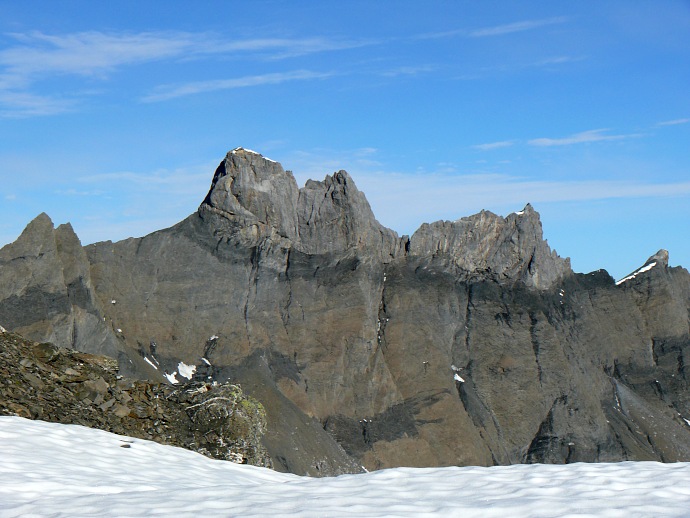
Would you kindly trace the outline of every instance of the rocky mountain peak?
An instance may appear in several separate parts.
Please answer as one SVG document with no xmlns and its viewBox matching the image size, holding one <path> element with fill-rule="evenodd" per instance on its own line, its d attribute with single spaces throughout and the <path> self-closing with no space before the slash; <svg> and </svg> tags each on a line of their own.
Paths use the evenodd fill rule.
<svg viewBox="0 0 690 518">
<path fill-rule="evenodd" d="M 666 249 L 660 249 L 657 253 L 653 255 L 645 262 L 645 266 L 655 261 L 659 266 L 668 267 L 669 253 Z"/>
<path fill-rule="evenodd" d="M 504 218 L 488 211 L 482 211 L 478 214 L 453 221 L 439 221 L 429 224 L 424 224 L 412 235 L 409 248 L 412 255 L 446 256 L 458 267 L 466 271 L 523 281 L 526 285 L 542 289 L 548 288 L 559 278 L 571 272 L 569 259 L 562 259 L 552 250 L 544 239 L 539 215 L 529 203 L 523 210 L 511 214 Z"/>
<path fill-rule="evenodd" d="M 620 285 L 626 282 L 634 279 L 640 275 L 653 269 L 654 268 L 664 269 L 668 267 L 669 254 L 667 250 L 661 249 L 655 254 L 649 257 L 645 263 L 639 268 L 625 277 L 616 282 L 616 285 Z"/>
<path fill-rule="evenodd" d="M 364 194 L 356 188 L 355 183 L 346 171 L 341 170 L 331 175 L 327 175 L 323 181 L 309 180 L 299 192 L 298 209 L 299 230 L 302 252 L 314 254 L 340 252 L 350 249 L 357 249 L 361 252 L 367 252 L 386 257 L 392 257 L 398 254 L 403 248 L 395 232 L 382 226 L 376 219 Z"/>
<path fill-rule="evenodd" d="M 284 170 L 280 164 L 257 153 L 240 147 L 229 152 L 216 170 L 209 192 L 200 208 L 201 217 L 210 213 L 223 219 L 214 218 L 213 225 L 229 226 L 233 235 L 238 236 L 246 243 L 256 243 L 267 238 L 285 239 L 281 246 L 294 248 L 308 254 L 333 253 L 353 249 L 385 256 L 393 256 L 403 248 L 396 234 L 378 223 L 364 194 L 358 190 L 350 175 L 344 169 L 326 177 L 323 181 L 308 180 L 303 188 L 299 189 L 292 173 Z"/>
<path fill-rule="evenodd" d="M 234 227 L 245 228 L 254 228 L 256 235 L 265 236 L 274 230 L 281 236 L 294 241 L 298 240 L 296 205 L 299 191 L 292 173 L 284 170 L 280 164 L 264 157 L 258 153 L 240 147 L 229 152 L 216 170 L 211 187 L 200 209 L 209 211 L 222 216 Z"/>
</svg>

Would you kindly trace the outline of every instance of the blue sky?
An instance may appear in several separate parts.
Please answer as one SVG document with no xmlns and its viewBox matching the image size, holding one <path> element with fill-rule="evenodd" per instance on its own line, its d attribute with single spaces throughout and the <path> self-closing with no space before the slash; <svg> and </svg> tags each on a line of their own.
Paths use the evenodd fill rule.
<svg viewBox="0 0 690 518">
<path fill-rule="evenodd" d="M 56 224 L 71 222 L 83 243 L 138 236 L 173 224 L 195 211 L 210 185 L 213 171 L 228 150 L 241 146 L 261 152 L 294 172 L 299 184 L 345 168 L 367 196 L 380 222 L 402 234 L 411 234 L 422 222 L 463 217 L 485 209 L 505 216 L 531 202 L 541 215 L 546 239 L 560 255 L 571 257 L 574 270 L 586 272 L 605 267 L 616 279 L 625 276 L 661 248 L 669 249 L 671 264 L 690 267 L 690 4 L 684 1 L 381 1 L 130 2 L 44 1 L 0 1 L 0 245 L 13 241 L 31 219 L 45 210 Z"/>
</svg>

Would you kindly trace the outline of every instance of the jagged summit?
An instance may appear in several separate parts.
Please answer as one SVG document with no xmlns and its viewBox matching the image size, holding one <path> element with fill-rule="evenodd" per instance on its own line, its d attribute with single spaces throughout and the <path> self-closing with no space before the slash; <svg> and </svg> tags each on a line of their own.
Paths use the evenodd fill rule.
<svg viewBox="0 0 690 518">
<path fill-rule="evenodd" d="M 514 214 L 518 216 L 526 215 L 524 214 L 530 215 L 536 212 L 530 203 L 527 203 L 524 208 L 520 211 L 517 211 L 512 214 Z"/>
<path fill-rule="evenodd" d="M 646 262 L 639 268 L 625 277 L 616 282 L 616 285 L 620 285 L 635 278 L 641 274 L 647 272 L 656 267 L 664 268 L 668 268 L 669 251 L 662 249 L 655 254 L 648 258 Z"/>
<path fill-rule="evenodd" d="M 409 249 L 412 255 L 434 255 L 443 254 L 451 257 L 458 267 L 471 272 L 485 272 L 497 275 L 501 278 L 510 278 L 523 281 L 527 285 L 541 289 L 548 288 L 558 279 L 571 272 L 569 259 L 562 259 L 552 250 L 544 239 L 539 215 L 529 203 L 523 210 L 509 215 L 504 218 L 488 211 L 482 211 L 478 214 L 451 222 L 443 221 L 422 225 L 411 237 Z"/>
<path fill-rule="evenodd" d="M 653 255 L 645 262 L 645 266 L 653 262 L 657 263 L 659 265 L 664 267 L 668 267 L 669 253 L 666 249 L 660 249 L 657 253 Z"/>
<path fill-rule="evenodd" d="M 237 148 L 228 153 L 215 172 L 210 190 L 199 210 L 202 217 L 211 214 L 222 217 L 222 221 L 213 218 L 212 224 L 227 227 L 230 233 L 246 243 L 258 243 L 268 239 L 309 254 L 333 253 L 353 249 L 384 257 L 394 257 L 404 248 L 395 232 L 382 226 L 376 219 L 366 198 L 346 171 L 340 171 L 326 176 L 323 181 L 309 180 L 303 188 L 299 189 L 294 176 L 277 162 L 271 160 L 254 151 Z"/>
<path fill-rule="evenodd" d="M 209 211 L 221 216 L 234 227 L 240 230 L 244 230 L 245 238 L 265 238 L 274 233 L 278 236 L 294 241 L 298 241 L 298 228 L 296 207 L 299 190 L 292 174 L 284 170 L 279 163 L 265 158 L 259 153 L 241 148 L 236 148 L 228 153 L 215 172 L 210 190 L 200 208 L 200 212 Z"/>
<path fill-rule="evenodd" d="M 422 225 L 411 239 L 401 238 L 392 230 L 384 227 L 377 221 L 364 194 L 358 190 L 351 176 L 344 170 L 326 176 L 323 181 L 309 180 L 300 190 L 290 170 L 286 172 L 279 163 L 265 158 L 260 153 L 239 147 L 229 152 L 216 170 L 210 190 L 199 211 L 202 217 L 211 214 L 222 217 L 221 221 L 214 219 L 211 224 L 229 228 L 229 233 L 245 243 L 258 243 L 267 239 L 308 254 L 338 253 L 350 250 L 387 260 L 409 254 L 413 256 L 446 256 L 458 267 L 469 272 L 487 274 L 523 281 L 526 285 L 542 289 L 547 288 L 570 271 L 569 260 L 558 257 L 543 238 L 539 215 L 529 203 L 520 211 L 503 218 L 487 211 L 452 222 L 442 221 Z"/>
</svg>

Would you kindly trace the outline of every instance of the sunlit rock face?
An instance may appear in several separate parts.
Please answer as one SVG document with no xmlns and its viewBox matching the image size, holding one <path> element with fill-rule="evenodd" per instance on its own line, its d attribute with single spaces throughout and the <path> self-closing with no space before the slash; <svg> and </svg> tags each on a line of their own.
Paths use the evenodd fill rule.
<svg viewBox="0 0 690 518">
<path fill-rule="evenodd" d="M 611 461 L 629 459 L 690 460 L 690 408 L 685 367 L 689 348 L 690 275 L 683 268 L 670 268 L 663 253 L 618 285 L 605 271 L 577 275 L 544 241 L 539 216 L 530 205 L 505 217 L 486 212 L 458 220 L 424 224 L 410 239 L 380 225 L 351 177 L 342 170 L 299 188 L 289 170 L 255 152 L 237 147 L 224 158 L 213 177 L 211 188 L 196 213 L 176 225 L 141 238 L 79 247 L 75 237 L 58 255 L 52 224 L 32 224 L 16 243 L 0 250 L 0 323 L 7 328 L 35 329 L 37 339 L 63 340 L 82 311 L 94 316 L 93 342 L 76 338 L 77 349 L 111 347 L 123 367 L 143 378 L 183 381 L 194 366 L 193 379 L 237 382 L 266 407 L 268 428 L 263 440 L 277 469 L 319 475 L 396 466 L 484 465 L 535 462 Z M 73 279 L 81 279 L 87 310 L 78 304 Z M 45 294 L 37 303 L 32 290 L 74 302 L 53 305 Z"/>
</svg>

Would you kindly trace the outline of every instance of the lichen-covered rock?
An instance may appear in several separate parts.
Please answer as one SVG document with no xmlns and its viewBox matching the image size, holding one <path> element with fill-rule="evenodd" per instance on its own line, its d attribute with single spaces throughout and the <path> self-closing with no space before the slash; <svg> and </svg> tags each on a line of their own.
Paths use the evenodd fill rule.
<svg viewBox="0 0 690 518">
<path fill-rule="evenodd" d="M 258 401 L 247 397 L 239 386 L 227 383 L 219 384 L 192 383 L 175 392 L 178 399 L 185 404 L 185 411 L 191 422 L 192 448 L 210 457 L 262 466 L 271 466 L 271 461 L 265 449 L 260 443 L 266 431 L 266 413 L 263 407 Z"/>
<path fill-rule="evenodd" d="M 37 343 L 3 331 L 0 335 L 0 415 L 16 415 L 27 418 L 93 427 L 120 434 L 187 448 L 213 458 L 271 468 L 272 462 L 261 442 L 266 429 L 266 416 L 261 404 L 245 395 L 238 385 L 194 382 L 177 387 L 162 383 L 151 383 L 125 378 L 119 375 L 117 360 L 58 347 L 50 343 Z"/>
</svg>

